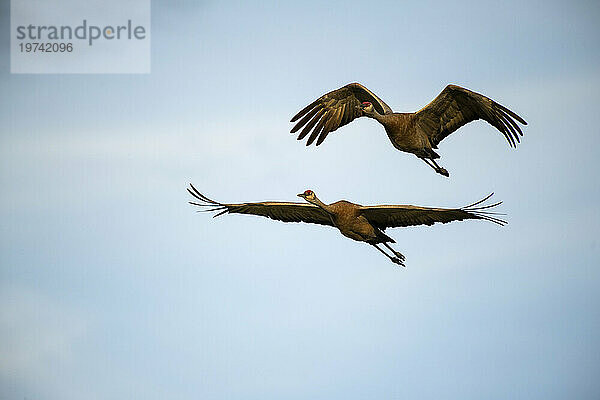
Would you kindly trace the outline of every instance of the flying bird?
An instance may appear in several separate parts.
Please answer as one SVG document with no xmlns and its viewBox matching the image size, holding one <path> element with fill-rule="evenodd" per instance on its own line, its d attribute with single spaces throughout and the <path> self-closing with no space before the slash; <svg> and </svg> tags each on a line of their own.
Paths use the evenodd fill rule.
<svg viewBox="0 0 600 400">
<path fill-rule="evenodd" d="M 326 204 L 319 200 L 311 189 L 297 195 L 308 203 L 286 202 L 263 202 L 230 204 L 217 202 L 200 193 L 191 183 L 188 192 L 198 201 L 189 201 L 192 205 L 201 207 L 200 212 L 216 212 L 215 217 L 228 213 L 249 214 L 261 216 L 285 222 L 305 222 L 335 227 L 345 236 L 356 241 L 365 242 L 374 247 L 395 264 L 404 266 L 405 257 L 389 245 L 396 241 L 384 233 L 386 228 L 425 225 L 470 219 L 482 219 L 501 225 L 507 224 L 504 220 L 495 217 L 496 213 L 488 210 L 501 204 L 501 202 L 486 205 L 482 204 L 491 197 L 493 193 L 481 200 L 465 207 L 452 209 L 422 207 L 409 205 L 386 205 L 364 206 L 343 200 L 330 204 Z M 385 251 L 380 245 L 384 246 L 389 252 Z"/>
<path fill-rule="evenodd" d="M 396 113 L 374 93 L 359 83 L 351 83 L 323 95 L 300 111 L 290 121 L 297 122 L 291 130 L 292 134 L 302 129 L 297 138 L 302 141 L 310 132 L 306 145 L 311 145 L 316 139 L 316 146 L 320 145 L 330 133 L 358 118 L 363 116 L 375 119 L 384 127 L 391 142 L 396 149 L 413 154 L 424 161 L 438 173 L 447 177 L 449 172 L 434 161 L 441 157 L 434 151 L 442 140 L 465 124 L 480 119 L 487 121 L 504 135 L 511 147 L 515 147 L 523 133 L 515 120 L 526 126 L 526 121 L 512 111 L 485 96 L 462 87 L 450 84 L 432 101 L 419 111 L 412 113 Z"/>
</svg>

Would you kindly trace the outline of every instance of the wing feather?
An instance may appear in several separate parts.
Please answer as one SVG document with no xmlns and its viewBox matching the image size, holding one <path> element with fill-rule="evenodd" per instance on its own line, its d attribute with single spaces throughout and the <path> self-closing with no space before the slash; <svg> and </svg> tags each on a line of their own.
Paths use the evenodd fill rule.
<svg viewBox="0 0 600 400">
<path fill-rule="evenodd" d="M 315 114 L 322 109 L 322 106 L 318 106 L 316 107 L 315 107 L 303 117 L 299 123 L 292 129 L 291 133 L 295 133 L 300 127 L 304 125 L 315 116 Z"/>
<path fill-rule="evenodd" d="M 442 140 L 459 128 L 470 122 L 480 119 L 487 121 L 505 136 L 511 147 L 515 147 L 520 141 L 519 136 L 523 135 L 522 131 L 515 121 L 527 126 L 526 121 L 512 111 L 483 95 L 455 85 L 448 85 L 434 100 L 415 114 L 417 126 L 428 135 L 433 145 L 437 146 Z"/>
<path fill-rule="evenodd" d="M 503 202 L 498 202 L 488 205 L 481 205 L 493 195 L 493 193 L 483 199 L 471 205 L 456 209 L 434 208 L 423 207 L 408 205 L 393 205 L 361 206 L 360 211 L 363 216 L 374 226 L 382 230 L 393 227 L 401 227 L 421 225 L 432 225 L 435 223 L 447 223 L 453 221 L 459 221 L 469 219 L 482 219 L 490 221 L 500 225 L 506 224 L 507 222 L 493 216 L 495 215 L 501 215 L 487 210 L 499 205 Z"/>
<path fill-rule="evenodd" d="M 316 145 L 320 145 L 324 141 L 328 134 L 362 116 L 361 103 L 367 101 L 373 104 L 376 110 L 381 114 L 389 114 L 393 112 L 390 107 L 371 91 L 359 83 L 351 83 L 333 91 L 327 93 L 310 104 L 297 113 L 291 120 L 291 122 L 297 122 L 291 130 L 291 134 L 297 132 L 300 128 L 304 127 L 298 136 L 298 140 L 302 140 L 312 130 L 306 145 L 312 144 L 317 139 Z"/>
<path fill-rule="evenodd" d="M 313 127 L 320 119 L 323 114 L 324 114 L 325 110 L 326 109 L 322 108 L 319 111 L 312 119 L 304 128 L 299 135 L 297 139 L 302 140 L 310 131 Z M 296 129 L 296 127 L 293 128 Z"/>
<path fill-rule="evenodd" d="M 328 214 L 318 207 L 314 205 L 305 203 L 281 202 L 267 202 L 245 203 L 234 204 L 220 203 L 210 199 L 202 194 L 191 184 L 187 191 L 198 201 L 191 201 L 190 204 L 203 208 L 200 212 L 216 211 L 215 217 L 228 213 L 248 214 L 261 216 L 284 222 L 301 222 L 332 226 L 334 226 Z"/>
</svg>

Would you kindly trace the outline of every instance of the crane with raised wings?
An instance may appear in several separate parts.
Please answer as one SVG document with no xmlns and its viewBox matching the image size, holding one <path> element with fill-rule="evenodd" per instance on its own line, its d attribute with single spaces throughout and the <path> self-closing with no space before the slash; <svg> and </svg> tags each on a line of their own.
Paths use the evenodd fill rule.
<svg viewBox="0 0 600 400">
<path fill-rule="evenodd" d="M 386 205 L 364 206 L 343 200 L 328 204 L 321 202 L 311 189 L 297 195 L 308 203 L 286 202 L 259 202 L 230 204 L 217 202 L 206 197 L 191 184 L 187 191 L 196 199 L 189 204 L 201 207 L 204 212 L 217 212 L 214 217 L 229 213 L 248 214 L 261 216 L 285 222 L 298 222 L 311 223 L 336 227 L 343 235 L 352 239 L 370 244 L 396 264 L 404 266 L 405 257 L 389 245 L 396 241 L 384 233 L 385 228 L 425 225 L 470 219 L 482 219 L 501 225 L 507 222 L 497 218 L 498 213 L 488 211 L 503 202 L 483 205 L 494 193 L 481 200 L 465 207 L 452 209 L 423 207 L 408 205 Z M 381 243 L 391 254 L 380 247 Z"/>
<path fill-rule="evenodd" d="M 296 139 L 301 140 L 311 133 L 305 145 L 310 146 L 316 139 L 316 146 L 320 145 L 330 133 L 358 118 L 365 116 L 376 120 L 384 127 L 391 142 L 396 149 L 413 154 L 424 161 L 438 173 L 449 177 L 449 172 L 434 161 L 441 157 L 434 151 L 442 140 L 465 124 L 480 119 L 487 121 L 504 135 L 511 147 L 515 147 L 523 133 L 517 122 L 527 126 L 526 121 L 514 112 L 485 96 L 462 87 L 449 84 L 434 100 L 417 112 L 411 113 L 396 113 L 374 93 L 359 83 L 351 83 L 323 95 L 297 113 L 290 121 L 296 123 L 291 130 L 292 134 L 303 128 Z"/>
</svg>

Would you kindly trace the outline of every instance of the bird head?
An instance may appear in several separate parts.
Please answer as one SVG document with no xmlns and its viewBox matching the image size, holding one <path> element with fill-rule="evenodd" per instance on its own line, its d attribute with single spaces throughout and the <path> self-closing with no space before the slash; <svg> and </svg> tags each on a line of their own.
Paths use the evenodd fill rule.
<svg viewBox="0 0 600 400">
<path fill-rule="evenodd" d="M 311 203 L 316 199 L 316 197 L 315 193 L 311 190 L 307 190 L 302 193 L 298 194 L 297 196 L 302 198 Z"/>
<path fill-rule="evenodd" d="M 372 103 L 366 101 L 361 103 L 361 109 L 365 115 L 370 116 L 372 116 L 374 113 L 374 108 Z"/>
</svg>

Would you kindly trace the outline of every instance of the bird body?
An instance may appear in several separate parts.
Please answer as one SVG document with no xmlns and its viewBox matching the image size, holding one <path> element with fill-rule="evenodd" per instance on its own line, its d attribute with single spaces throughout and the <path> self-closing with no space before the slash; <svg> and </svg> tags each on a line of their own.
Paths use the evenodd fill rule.
<svg viewBox="0 0 600 400">
<path fill-rule="evenodd" d="M 442 223 L 470 219 L 483 219 L 503 226 L 506 222 L 496 217 L 488 210 L 502 203 L 500 202 L 488 205 L 481 205 L 493 195 L 491 194 L 482 200 L 465 207 L 452 209 L 423 207 L 407 205 L 390 205 L 364 206 L 344 200 L 329 204 L 325 204 L 317 198 L 313 191 L 309 190 L 297 195 L 310 203 L 278 202 L 263 202 L 230 204 L 217 202 L 208 198 L 200 192 L 191 184 L 187 191 L 197 200 L 189 204 L 205 208 L 199 211 L 217 211 L 214 217 L 227 213 L 234 213 L 258 215 L 285 222 L 299 222 L 312 223 L 336 227 L 343 235 L 356 241 L 365 242 L 375 247 L 393 262 L 403 266 L 405 257 L 388 244 L 396 242 L 383 232 L 388 227 L 402 227 L 420 225 L 432 225 L 437 222 Z M 378 244 L 383 244 L 393 255 L 386 253 Z"/>
<path fill-rule="evenodd" d="M 448 85 L 434 100 L 417 112 L 411 113 L 394 113 L 390 107 L 371 91 L 359 83 L 351 83 L 322 96 L 297 113 L 290 121 L 296 123 L 291 130 L 292 134 L 300 130 L 298 141 L 309 135 L 306 145 L 311 145 L 316 139 L 316 146 L 320 145 L 330 133 L 358 118 L 365 116 L 377 120 L 384 128 L 394 147 L 401 151 L 411 153 L 424 161 L 437 172 L 445 176 L 449 176 L 448 171 L 437 164 L 435 160 L 441 157 L 434 151 L 442 140 L 462 126 L 477 119 L 483 119 L 492 125 L 504 135 L 510 146 L 515 147 L 522 135 L 522 131 L 517 122 L 526 125 L 526 121 L 512 111 L 483 95 L 456 85 Z"/>
<path fill-rule="evenodd" d="M 325 206 L 324 209 L 331 217 L 334 225 L 344 236 L 357 241 L 367 242 L 368 244 L 389 242 L 394 243 L 396 242 L 379 230 L 373 227 L 369 222 L 361 213 L 362 206 L 343 200 Z"/>
<path fill-rule="evenodd" d="M 414 154 L 418 157 L 423 158 L 440 158 L 432 149 L 433 147 L 427 135 L 420 129 L 416 126 L 416 122 L 412 114 L 408 113 L 393 113 L 384 115 L 376 115 L 374 118 L 382 124 L 392 145 L 397 149 L 401 151 Z"/>
</svg>

